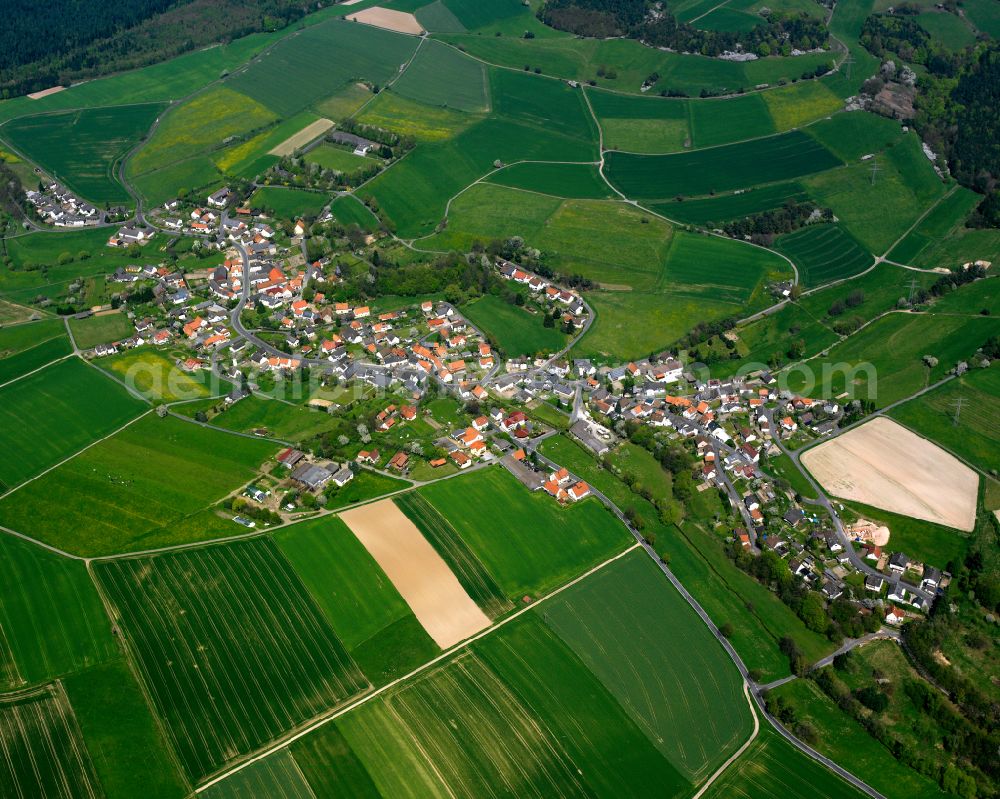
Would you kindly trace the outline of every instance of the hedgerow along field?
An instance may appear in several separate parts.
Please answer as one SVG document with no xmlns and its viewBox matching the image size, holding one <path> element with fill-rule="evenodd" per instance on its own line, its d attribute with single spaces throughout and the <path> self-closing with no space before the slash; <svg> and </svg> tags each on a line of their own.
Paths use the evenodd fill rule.
<svg viewBox="0 0 1000 799">
<path fill-rule="evenodd" d="M 61 182 L 80 196 L 101 207 L 107 204 L 130 204 L 133 200 L 114 175 L 121 158 L 142 140 L 165 105 L 161 103 L 96 108 L 17 118 L 0 127 L 0 137 L 38 164 L 56 180 Z"/>
<path fill-rule="evenodd" d="M 76 357 L 53 364 L 0 388 L 0 437 L 6 454 L 0 465 L 0 481 L 5 491 L 51 467 L 98 439 L 120 427 L 146 410 L 147 406 L 97 370 Z"/>
<path fill-rule="evenodd" d="M 692 152 L 667 155 L 639 155 L 611 152 L 606 155 L 606 174 L 613 184 L 627 196 L 644 200 L 667 200 L 679 196 L 696 196 L 787 180 L 823 171 L 841 165 L 841 161 L 813 138 L 800 131 L 792 131 L 774 136 Z"/>
<path fill-rule="evenodd" d="M 810 224 L 791 233 L 779 237 L 776 242 L 776 249 L 790 257 L 798 268 L 803 285 L 811 287 L 837 280 L 853 277 L 874 264 L 874 257 L 868 252 L 847 232 L 839 224 Z"/>
<path fill-rule="evenodd" d="M 509 598 L 518 600 L 525 595 L 540 596 L 624 548 L 632 540 L 625 529 L 596 499 L 585 500 L 571 507 L 561 508 L 546 494 L 529 492 L 503 469 L 491 468 L 450 480 L 437 482 L 420 489 L 422 495 L 458 532 Z"/>
<path fill-rule="evenodd" d="M 252 63 L 225 81 L 231 89 L 242 92 L 265 106 L 280 117 L 287 117 L 339 91 L 351 82 L 368 81 L 383 87 L 413 55 L 418 41 L 415 37 L 401 35 L 366 25 L 331 19 L 319 23 L 283 40 L 260 59 Z"/>
<path fill-rule="evenodd" d="M 219 546 L 184 550 L 150 557 L 97 562 L 93 570 L 111 604 L 131 654 L 189 778 L 196 782 L 304 721 L 339 705 L 369 686 L 305 588 L 270 539 L 258 538 Z"/>
<path fill-rule="evenodd" d="M 326 517 L 286 527 L 276 533 L 273 539 L 301 579 L 334 630 L 362 671 L 373 684 L 379 685 L 408 672 L 439 654 L 440 650 L 421 625 L 390 580 L 361 543 L 338 516 Z"/>
<path fill-rule="evenodd" d="M 0 555 L 3 559 L 5 576 L 0 591 L 0 689 L 17 687 L 25 683 L 36 683 L 58 677 L 78 669 L 85 669 L 114 658 L 117 652 L 110 625 L 98 595 L 82 562 L 62 557 L 7 534 L 0 538 Z"/>
<path fill-rule="evenodd" d="M 261 464 L 277 452 L 277 447 L 263 440 L 239 437 L 170 417 L 159 418 L 151 414 L 81 453 L 0 501 L 0 523 L 77 555 L 94 556 L 203 540 L 242 531 L 231 521 L 216 514 L 208 508 L 253 478 Z"/>
<path fill-rule="evenodd" d="M 753 728 L 752 711 L 743 693 L 743 681 L 728 655 L 690 607 L 643 551 L 636 550 L 567 590 L 538 610 L 543 619 L 603 683 L 662 753 L 694 785 L 702 782 L 751 735 Z M 684 641 L 684 657 L 677 657 L 677 641 Z"/>
<path fill-rule="evenodd" d="M 84 799 L 100 799 L 103 793 L 92 763 L 83 742 L 70 705 L 60 684 L 56 683 L 0 697 L 0 749 L 5 754 L 0 760 L 0 791 L 5 796 L 15 797 L 28 796 L 78 797 Z"/>
</svg>

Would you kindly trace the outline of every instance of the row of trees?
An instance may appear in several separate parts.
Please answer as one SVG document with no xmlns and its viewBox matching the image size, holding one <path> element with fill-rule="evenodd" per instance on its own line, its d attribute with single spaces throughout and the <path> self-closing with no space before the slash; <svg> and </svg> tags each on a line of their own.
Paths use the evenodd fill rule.
<svg viewBox="0 0 1000 799">
<path fill-rule="evenodd" d="M 804 13 L 768 13 L 752 29 L 745 31 L 725 31 L 703 30 L 677 20 L 670 11 L 663 8 L 652 9 L 648 0 L 548 0 L 539 11 L 539 18 L 552 27 L 585 36 L 600 38 L 622 36 L 638 39 L 655 47 L 665 47 L 678 51 L 714 56 L 740 49 L 760 55 L 789 54 L 793 48 L 807 50 L 825 46 L 828 40 L 828 33 L 822 20 Z"/>
</svg>

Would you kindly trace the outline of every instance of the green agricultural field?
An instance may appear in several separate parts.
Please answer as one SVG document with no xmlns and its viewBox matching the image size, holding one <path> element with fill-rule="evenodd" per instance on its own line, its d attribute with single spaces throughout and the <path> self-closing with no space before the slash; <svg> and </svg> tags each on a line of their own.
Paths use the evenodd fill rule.
<svg viewBox="0 0 1000 799">
<path fill-rule="evenodd" d="M 161 63 L 107 77 L 82 82 L 66 90 L 37 100 L 21 97 L 0 103 L 0 121 L 29 114 L 93 107 L 155 102 L 167 102 L 184 97 L 218 79 L 222 72 L 238 67 L 264 47 L 282 37 L 283 32 L 276 34 L 252 34 L 229 43 L 192 52 Z"/>
<path fill-rule="evenodd" d="M 691 121 L 692 142 L 695 147 L 710 147 L 737 141 L 767 136 L 776 132 L 776 128 L 770 113 L 761 93 L 753 93 L 732 98 L 689 102 L 689 110 Z"/>
<path fill-rule="evenodd" d="M 639 199 L 660 200 L 670 199 L 678 195 L 705 195 L 712 192 L 751 187 L 757 184 L 787 180 L 831 169 L 841 163 L 832 153 L 800 130 L 747 142 L 716 147 L 696 152 L 657 156 L 643 156 L 611 152 L 607 154 L 607 174 L 612 183 L 627 196 Z"/>
<path fill-rule="evenodd" d="M 590 499 L 563 509 L 548 495 L 526 491 L 505 469 L 493 468 L 421 488 L 422 494 L 453 526 L 510 598 L 542 595 L 625 547 L 631 539 L 627 532 L 597 500 Z"/>
<path fill-rule="evenodd" d="M 36 322 L 17 324 L 0 329 L 0 385 L 20 377 L 72 352 L 62 319 L 47 318 Z"/>
<path fill-rule="evenodd" d="M 187 794 L 189 787 L 180 772 L 179 767 L 132 671 L 124 659 L 119 658 L 111 662 L 70 675 L 62 681 L 73 709 L 106 799 L 130 799 L 140 795 L 151 799 L 176 799 Z"/>
<path fill-rule="evenodd" d="M 997 17 L 995 8 L 991 0 L 968 0 L 963 7 L 964 13 L 977 28 L 995 38 L 1000 36 L 1000 21 Z"/>
<path fill-rule="evenodd" d="M 586 39 L 555 32 L 543 26 L 533 30 L 537 38 L 525 39 L 521 36 L 531 25 L 531 16 L 516 19 L 506 35 L 494 36 L 492 29 L 487 29 L 488 34 L 442 35 L 438 37 L 489 63 L 521 70 L 526 66 L 541 70 L 545 75 L 585 82 L 592 80 L 600 87 L 639 95 L 642 82 L 654 71 L 661 76 L 655 90 L 674 89 L 696 97 L 703 88 L 714 92 L 735 91 L 762 83 L 776 83 L 782 79 L 798 79 L 803 72 L 831 62 L 831 53 L 817 53 L 794 58 L 771 57 L 741 63 L 699 56 L 664 52 L 625 38 Z M 597 74 L 601 66 L 605 66 L 604 75 Z"/>
<path fill-rule="evenodd" d="M 523 14 L 525 10 L 523 3 L 518 0 L 495 0 L 485 3 L 474 0 L 442 0 L 442 3 L 461 24 L 466 29 L 470 31 L 497 23 L 509 18 L 518 16 Z"/>
<path fill-rule="evenodd" d="M 375 684 L 381 684 L 410 671 L 441 652 L 417 620 L 390 580 L 346 525 L 336 515 L 285 527 L 275 534 L 275 542 L 293 567 L 341 640 L 364 674 Z"/>
<path fill-rule="evenodd" d="M 533 313 L 493 295 L 488 295 L 460 308 L 461 312 L 475 325 L 494 340 L 505 355 L 512 356 L 556 352 L 565 346 L 568 337 L 556 327 L 544 327 L 541 312 Z"/>
<path fill-rule="evenodd" d="M 689 124 L 689 104 L 687 100 L 676 98 L 663 98 L 637 97 L 585 88 L 586 93 L 603 133 L 603 141 L 605 149 L 644 153 L 662 153 L 680 151 L 690 139 Z"/>
<path fill-rule="evenodd" d="M 335 722 L 325 724 L 292 744 L 289 748 L 300 771 L 307 781 L 312 791 L 312 797 L 356 797 L 360 799 L 381 799 L 381 795 L 357 754 L 352 750 Z"/>
<path fill-rule="evenodd" d="M 186 191 L 207 194 L 222 186 L 224 179 L 213 160 L 207 155 L 199 155 L 144 174 L 130 177 L 132 183 L 150 205 L 157 205 L 175 198 Z"/>
<path fill-rule="evenodd" d="M 527 162 L 514 164 L 494 173 L 488 178 L 488 182 L 515 188 L 571 199 L 608 199 L 616 196 L 601 176 L 596 165 L 589 164 L 536 163 Z"/>
<path fill-rule="evenodd" d="M 743 755 L 714 782 L 705 795 L 706 799 L 774 799 L 777 795 L 787 799 L 860 799 L 865 795 L 784 740 L 766 721 L 761 721 L 761 728 L 757 737 Z"/>
<path fill-rule="evenodd" d="M 902 551 L 921 561 L 946 569 L 949 563 L 956 563 L 963 559 L 969 548 L 970 542 L 968 537 L 951 528 L 902 515 L 854 502 L 844 502 L 844 505 L 858 515 L 888 527 L 891 532 L 889 549 L 893 551 Z"/>
<path fill-rule="evenodd" d="M 52 365 L 0 388 L 0 436 L 5 454 L 0 464 L 0 480 L 6 490 L 58 463 L 94 441 L 120 427 L 144 411 L 147 407 L 97 370 L 74 357 Z"/>
<path fill-rule="evenodd" d="M 492 620 L 512 610 L 513 606 L 481 562 L 461 537 L 453 525 L 446 519 L 418 492 L 406 492 L 393 500 L 400 509 L 418 528 L 448 565 L 468 594 Z"/>
<path fill-rule="evenodd" d="M 69 326 L 78 348 L 83 349 L 89 349 L 101 343 L 113 343 L 134 335 L 135 331 L 133 325 L 124 312 L 96 315 L 81 319 L 70 319 Z"/>
<path fill-rule="evenodd" d="M 252 98 L 224 86 L 216 86 L 167 113 L 155 133 L 128 163 L 129 174 L 138 176 L 195 156 L 221 145 L 230 137 L 245 134 L 273 123 L 277 118 L 269 109 Z"/>
<path fill-rule="evenodd" d="M 354 172 L 363 167 L 373 163 L 372 159 L 363 156 L 355 155 L 352 151 L 330 143 L 324 143 L 309 152 L 305 157 L 305 161 L 310 164 L 315 163 L 324 169 L 328 169 L 349 174 Z"/>
<path fill-rule="evenodd" d="M 416 10 L 415 15 L 419 23 L 428 31 L 434 33 L 464 33 L 465 29 L 461 22 L 444 4 L 442 0 L 435 0 L 429 4 L 421 3 L 421 7 Z"/>
<path fill-rule="evenodd" d="M 474 123 L 482 119 L 481 115 L 462 112 L 455 109 L 429 105 L 402 97 L 398 92 L 384 91 L 375 96 L 356 118 L 361 122 L 394 131 L 402 135 L 412 136 L 417 142 L 440 142 L 451 138 Z"/>
<path fill-rule="evenodd" d="M 489 84 L 485 65 L 442 43 L 429 40 L 423 44 L 410 65 L 398 80 L 393 85 L 392 90 L 407 98 L 429 105 L 455 109 L 466 112 L 487 112 L 490 107 Z"/>
<path fill-rule="evenodd" d="M 951 262 L 952 257 L 946 243 L 949 237 L 962 225 L 982 199 L 981 196 L 961 186 L 956 186 L 935 205 L 906 236 L 892 248 L 887 257 L 894 262 L 905 264 L 926 263 L 929 257 L 939 261 L 939 266 L 952 267 L 958 264 Z"/>
<path fill-rule="evenodd" d="M 0 292 L 12 301 L 32 302 L 39 296 L 58 298 L 66 295 L 69 285 L 83 278 L 102 276 L 137 260 L 123 249 L 106 247 L 109 232 L 101 227 L 87 230 L 64 232 L 39 232 L 7 239 L 6 243 L 7 253 L 11 260 L 11 266 L 0 264 Z M 147 249 L 143 252 L 152 260 L 159 260 Z"/>
<path fill-rule="evenodd" d="M 335 199 L 330 206 L 330 210 L 334 217 L 340 224 L 345 226 L 355 224 L 364 230 L 370 232 L 378 230 L 380 222 L 364 204 L 354 196 L 342 196 Z"/>
<path fill-rule="evenodd" d="M 208 799 L 256 799 L 256 797 L 268 797 L 268 799 L 311 799 L 315 796 L 293 757 L 288 749 L 281 749 L 263 760 L 257 761 L 242 769 L 223 781 L 204 790 L 201 795 Z"/>
<path fill-rule="evenodd" d="M 849 163 L 857 161 L 864 155 L 881 152 L 898 142 L 904 135 L 898 122 L 872 114 L 861 112 L 846 112 L 833 115 L 830 119 L 821 121 L 808 127 L 807 132 L 843 161 Z"/>
<path fill-rule="evenodd" d="M 1000 471 L 1000 368 L 993 367 L 988 369 L 977 369 L 931 392 L 895 408 L 890 414 L 893 418 L 926 437 L 936 442 L 985 471 Z M 959 399 L 965 400 L 965 408 L 955 424 L 955 413 Z"/>
<path fill-rule="evenodd" d="M 809 225 L 791 233 L 779 237 L 776 241 L 776 248 L 788 256 L 797 266 L 803 286 L 812 287 L 833 281 L 851 277 L 869 268 L 874 262 L 874 257 L 868 252 L 840 225 L 827 223 Z"/>
<path fill-rule="evenodd" d="M 346 760 L 355 783 L 365 772 L 381 796 L 548 796 L 593 795 L 605 797 L 677 796 L 689 786 L 643 736 L 610 695 L 565 646 L 531 615 L 476 644 L 475 651 L 464 653 L 336 720 L 342 743 L 335 748 L 326 746 L 323 758 L 305 773 L 341 772 L 340 763 Z"/>
<path fill-rule="evenodd" d="M 98 365 L 129 385 L 152 402 L 177 402 L 207 397 L 210 392 L 208 382 L 212 380 L 212 374 L 204 371 L 193 373 L 182 371 L 177 365 L 174 357 L 160 350 L 148 348 L 140 348 L 122 352 L 99 360 Z M 216 394 L 232 389 L 230 384 L 219 381 Z"/>
<path fill-rule="evenodd" d="M 290 188 L 265 186 L 257 190 L 248 201 L 251 208 L 265 210 L 268 214 L 284 220 L 295 220 L 301 217 L 316 218 L 330 199 L 330 195 L 322 192 Z"/>
<path fill-rule="evenodd" d="M 227 85 L 236 91 L 245 93 L 280 116 L 287 117 L 343 89 L 350 83 L 367 80 L 382 86 L 398 73 L 399 67 L 411 57 L 417 45 L 416 37 L 401 35 L 366 25 L 356 24 L 337 19 L 328 19 L 284 39 L 265 55 L 227 80 Z"/>
<path fill-rule="evenodd" d="M 810 199 L 801 185 L 795 182 L 773 184 L 750 190 L 703 199 L 648 204 L 650 208 L 668 218 L 684 223 L 714 227 L 731 220 L 735 220 L 764 211 L 780 208 L 788 201 L 802 202 Z"/>
<path fill-rule="evenodd" d="M 0 794 L 11 797 L 83 797 L 87 799 L 99 799 L 102 795 L 101 788 L 69 703 L 60 684 L 56 683 L 13 694 L 0 695 L 0 738 L 5 756 L 0 761 Z"/>
<path fill-rule="evenodd" d="M 230 521 L 204 510 L 255 476 L 259 466 L 277 451 L 274 445 L 205 428 L 170 417 L 161 419 L 151 414 L 68 461 L 0 501 L 0 524 L 75 553 L 93 556 L 201 540 L 243 531 Z M 39 442 L 37 424 L 31 436 Z"/>
<path fill-rule="evenodd" d="M 534 126 L 549 132 L 556 132 L 592 144 L 596 144 L 597 132 L 582 90 L 572 88 L 561 82 L 544 79 L 529 73 L 495 69 L 491 71 L 490 78 L 494 107 L 497 113 L 509 119 Z M 573 160 L 566 157 L 558 160 Z"/>
<path fill-rule="evenodd" d="M 832 329 L 832 321 L 819 316 L 818 318 L 798 304 L 790 303 L 774 313 L 768 315 L 738 330 L 741 360 L 713 365 L 713 375 L 731 375 L 742 363 L 751 362 L 761 364 L 761 368 L 771 363 L 773 355 L 785 360 L 792 341 L 803 342 L 803 355 L 807 357 L 814 355 L 838 341 L 840 337 Z"/>
<path fill-rule="evenodd" d="M 594 161 L 597 150 L 592 143 L 552 131 L 547 132 L 534 126 L 491 117 L 473 125 L 449 141 L 429 143 L 418 147 L 395 165 L 377 177 L 360 192 L 362 197 L 375 197 L 382 211 L 395 223 L 399 235 L 405 237 L 430 234 L 443 216 L 448 200 L 494 169 L 495 160 L 507 163 L 523 160 L 558 161 Z"/>
<path fill-rule="evenodd" d="M 664 267 L 662 281 L 678 294 L 704 295 L 709 299 L 731 302 L 738 305 L 748 303 L 763 281 L 787 275 L 791 271 L 786 262 L 765 249 L 742 244 L 726 238 L 681 232 L 674 234 Z"/>
<path fill-rule="evenodd" d="M 890 751 L 867 733 L 865 729 L 844 712 L 810 680 L 797 680 L 774 689 L 773 695 L 782 698 L 793 707 L 799 720 L 809 724 L 817 731 L 818 742 L 814 746 L 818 751 L 842 765 L 853 774 L 887 796 L 901 794 L 941 797 L 947 796 L 934 781 L 907 767 L 893 757 Z"/>
<path fill-rule="evenodd" d="M 268 436 L 291 441 L 304 441 L 338 425 L 337 418 L 327 413 L 255 394 L 227 407 L 209 420 L 212 425 L 237 432 L 248 433 L 267 429 Z M 206 405 L 210 407 L 218 406 L 217 402 L 211 401 L 206 403 L 195 403 L 190 406 L 181 406 L 176 409 L 187 416 L 192 416 Z"/>
<path fill-rule="evenodd" d="M 305 111 L 283 120 L 246 140 L 231 145 L 213 154 L 212 159 L 218 169 L 223 173 L 250 178 L 262 172 L 271 165 L 277 162 L 278 157 L 270 154 L 270 151 L 321 118 L 315 114 Z"/>
<path fill-rule="evenodd" d="M 344 508 L 357 503 L 367 501 L 394 493 L 410 487 L 411 483 L 406 480 L 393 478 L 367 469 L 363 469 L 356 473 L 355 478 L 342 488 L 337 489 L 335 493 L 328 489 L 326 508 L 330 510 Z"/>
<path fill-rule="evenodd" d="M 799 127 L 825 116 L 837 112 L 843 105 L 843 100 L 822 81 L 808 80 L 793 85 L 761 93 L 777 131 L 783 131 Z"/>
<path fill-rule="evenodd" d="M 117 654 L 110 623 L 83 563 L 56 555 L 35 545 L 4 534 L 0 541 L 0 556 L 3 560 L 5 576 L 0 594 L 0 655 L 8 648 L 13 657 L 12 670 L 0 663 L 0 677 L 10 671 L 16 678 L 0 688 L 10 688 L 55 678 L 77 669 L 87 668 L 110 659 Z"/>
<path fill-rule="evenodd" d="M 165 105 L 158 103 L 90 109 L 18 118 L 0 127 L 0 136 L 55 178 L 94 204 L 128 204 L 132 199 L 115 177 L 120 159 L 141 140 Z"/>
<path fill-rule="evenodd" d="M 94 572 L 106 594 L 157 711 L 189 778 L 195 782 L 293 727 L 350 699 L 367 688 L 366 682 L 299 579 L 269 539 L 258 539 L 149 557 L 99 562 Z"/>
<path fill-rule="evenodd" d="M 882 318 L 830 349 L 827 357 L 808 361 L 811 379 L 803 369 L 794 369 L 788 375 L 788 389 L 794 392 L 835 397 L 846 391 L 850 396 L 873 399 L 880 408 L 904 398 L 941 379 L 954 364 L 971 356 L 986 339 L 1000 331 L 1000 320 L 983 317 L 963 317 L 893 313 Z M 929 369 L 922 360 L 926 354 L 938 358 L 938 365 Z M 831 371 L 829 382 L 823 379 L 824 368 Z M 847 369 L 832 367 L 839 364 L 847 364 Z"/>
<path fill-rule="evenodd" d="M 820 206 L 829 207 L 853 236 L 872 253 L 881 254 L 891 247 L 944 192 L 945 188 L 921 150 L 918 138 L 912 134 L 869 161 L 852 163 L 844 169 L 831 170 L 802 180 L 810 195 Z M 878 170 L 873 181 L 872 170 L 876 162 Z M 871 208 L 878 208 L 880 213 L 872 213 Z"/>
<path fill-rule="evenodd" d="M 953 13 L 935 10 L 917 15 L 915 21 L 930 34 L 933 41 L 949 50 L 959 51 L 976 41 L 976 33 L 964 19 Z"/>
<path fill-rule="evenodd" d="M 602 682 L 673 766 L 695 785 L 703 781 L 750 736 L 753 728 L 751 707 L 743 693 L 743 681 L 728 656 L 703 623 L 643 551 L 635 551 L 563 593 L 538 610 L 546 622 Z M 677 657 L 677 641 L 684 641 L 684 657 Z"/>
</svg>

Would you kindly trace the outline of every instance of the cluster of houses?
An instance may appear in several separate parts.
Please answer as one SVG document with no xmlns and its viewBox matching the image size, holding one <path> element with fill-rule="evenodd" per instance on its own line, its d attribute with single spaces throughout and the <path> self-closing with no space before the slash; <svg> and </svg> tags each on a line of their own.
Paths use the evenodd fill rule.
<svg viewBox="0 0 1000 799">
<path fill-rule="evenodd" d="M 78 197 L 64 186 L 56 182 L 43 185 L 42 190 L 26 190 L 27 199 L 42 220 L 54 226 L 75 228 L 98 225 L 104 220 L 104 213 L 92 204 Z"/>
<path fill-rule="evenodd" d="M 562 312 L 561 317 L 563 324 L 578 329 L 583 328 L 588 321 L 589 313 L 586 305 L 578 294 L 554 285 L 544 278 L 507 261 L 499 261 L 496 266 L 502 279 L 527 287 L 541 308 L 559 308 Z"/>
</svg>

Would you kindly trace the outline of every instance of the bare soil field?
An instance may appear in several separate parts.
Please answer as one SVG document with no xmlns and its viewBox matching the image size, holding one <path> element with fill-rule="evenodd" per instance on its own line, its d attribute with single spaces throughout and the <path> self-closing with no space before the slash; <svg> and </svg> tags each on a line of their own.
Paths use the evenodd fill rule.
<svg viewBox="0 0 1000 799">
<path fill-rule="evenodd" d="M 61 86 L 56 86 L 40 91 L 28 94 L 27 97 L 32 100 L 37 100 L 62 91 L 68 87 Z"/>
<path fill-rule="evenodd" d="M 826 491 L 836 496 L 886 510 L 970 532 L 974 527 L 978 487 L 978 474 L 941 448 L 887 418 L 880 417 L 803 453 L 801 460 Z"/>
<path fill-rule="evenodd" d="M 423 34 L 424 30 L 413 14 L 376 6 L 348 15 L 346 19 L 401 33 L 417 35 Z"/>
<path fill-rule="evenodd" d="M 445 562 L 412 522 L 405 516 L 390 499 L 344 511 L 340 516 L 387 575 L 432 639 L 443 649 L 447 648 L 488 627 L 491 621 L 469 596 Z"/>
<path fill-rule="evenodd" d="M 281 157 L 293 154 L 297 150 L 323 134 L 334 125 L 333 121 L 324 118 L 311 123 L 307 126 L 270 150 L 268 154 Z"/>
</svg>

